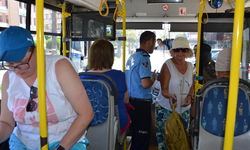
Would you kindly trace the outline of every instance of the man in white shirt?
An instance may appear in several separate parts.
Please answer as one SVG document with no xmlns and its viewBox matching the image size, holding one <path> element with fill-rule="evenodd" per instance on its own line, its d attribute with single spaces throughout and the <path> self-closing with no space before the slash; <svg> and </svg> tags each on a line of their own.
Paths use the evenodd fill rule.
<svg viewBox="0 0 250 150">
<path fill-rule="evenodd" d="M 163 45 L 162 39 L 158 38 L 160 39 L 157 39 L 158 47 L 157 45 L 157 50 L 168 50 L 167 46 L 164 44 Z"/>
</svg>

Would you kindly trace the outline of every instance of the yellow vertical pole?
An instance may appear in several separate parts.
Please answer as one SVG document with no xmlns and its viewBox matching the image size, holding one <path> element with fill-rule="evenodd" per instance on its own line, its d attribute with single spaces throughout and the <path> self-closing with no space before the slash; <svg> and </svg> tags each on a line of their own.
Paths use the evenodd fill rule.
<svg viewBox="0 0 250 150">
<path fill-rule="evenodd" d="M 199 13 L 198 22 L 198 34 L 197 45 L 196 60 L 196 75 L 198 78 L 199 74 L 200 58 L 200 47 L 201 37 L 202 39 L 201 34 L 201 25 L 202 21 L 203 9 L 204 8 L 206 4 L 206 0 L 202 0 L 200 3 Z M 195 95 L 198 91 L 198 90 L 203 86 L 199 84 L 198 80 L 195 80 Z M 196 95 L 195 97 L 195 102 L 196 100 Z"/>
<path fill-rule="evenodd" d="M 238 93 L 239 79 L 239 75 L 240 67 L 239 69 L 241 56 L 242 42 L 243 29 L 244 13 L 244 9 L 245 0 L 236 0 L 235 3 L 234 25 L 233 32 L 233 40 L 232 51 L 231 68 L 230 75 L 229 92 L 229 96 L 227 110 L 226 124 L 225 135 L 224 146 L 224 150 L 232 150 L 233 146 L 233 142 L 235 125 L 235 121 L 237 104 Z"/>
<path fill-rule="evenodd" d="M 46 103 L 45 84 L 45 66 L 44 47 L 44 17 L 43 19 L 44 1 L 42 0 L 36 0 L 36 17 L 37 23 L 36 27 L 37 43 L 37 69 L 38 83 L 38 87 L 39 107 L 39 116 L 40 134 L 41 150 L 48 150 L 47 131 L 47 122 L 46 107 Z"/>
<path fill-rule="evenodd" d="M 63 3 L 62 6 L 62 37 L 65 38 L 66 36 L 65 30 L 66 32 L 65 28 L 66 30 L 66 17 L 64 17 L 65 9 L 65 5 L 67 4 Z M 66 42 L 63 42 L 63 56 L 66 56 Z"/>
<path fill-rule="evenodd" d="M 125 1 L 123 0 L 119 1 L 121 2 L 122 8 L 123 14 L 122 12 L 123 20 L 123 37 L 126 37 L 126 12 Z M 123 71 L 124 73 L 125 71 L 125 65 L 126 51 L 126 41 L 123 41 L 123 69 L 122 67 Z"/>
<path fill-rule="evenodd" d="M 64 2 L 62 5 L 62 35 L 63 39 L 66 38 L 66 18 L 71 15 L 70 13 L 66 13 L 65 11 L 66 5 Z M 70 51 L 66 50 L 66 42 L 63 42 L 63 56 L 66 56 L 66 52 L 67 53 Z"/>
</svg>

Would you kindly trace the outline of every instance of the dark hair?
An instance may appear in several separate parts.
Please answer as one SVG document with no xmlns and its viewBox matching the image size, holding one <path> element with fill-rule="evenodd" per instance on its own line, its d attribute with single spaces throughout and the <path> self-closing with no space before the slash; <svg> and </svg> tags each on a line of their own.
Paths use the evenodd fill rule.
<svg viewBox="0 0 250 150">
<path fill-rule="evenodd" d="M 87 67 L 89 70 L 92 69 L 96 70 L 105 68 L 107 69 L 111 69 L 114 61 L 114 48 L 112 44 L 108 41 L 104 39 L 98 39 L 91 45 L 90 50 L 89 56 L 88 59 L 88 67 Z"/>
<path fill-rule="evenodd" d="M 158 38 L 157 41 L 159 40 L 162 41 L 162 39 Z"/>
<path fill-rule="evenodd" d="M 142 33 L 140 37 L 140 44 L 144 44 L 151 39 L 155 40 L 155 36 L 156 37 L 154 33 L 150 31 L 146 31 Z"/>
<path fill-rule="evenodd" d="M 35 45 L 33 45 L 29 47 L 28 50 L 30 52 L 34 51 L 35 47 Z"/>
<path fill-rule="evenodd" d="M 207 44 L 203 44 L 205 43 L 201 44 L 201 48 L 200 48 L 202 52 L 203 50 L 203 53 L 210 53 L 211 51 L 211 46 Z"/>
<path fill-rule="evenodd" d="M 193 48 L 194 50 L 196 46 L 197 48 L 197 43 Z"/>
</svg>

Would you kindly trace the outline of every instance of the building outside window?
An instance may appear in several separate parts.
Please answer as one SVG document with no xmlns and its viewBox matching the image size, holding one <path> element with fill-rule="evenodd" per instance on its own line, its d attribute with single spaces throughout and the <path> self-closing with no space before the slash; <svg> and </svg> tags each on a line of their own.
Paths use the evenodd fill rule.
<svg viewBox="0 0 250 150">
<path fill-rule="evenodd" d="M 50 28 L 48 24 L 46 24 L 45 27 L 46 30 L 49 30 Z"/>
<path fill-rule="evenodd" d="M 58 30 L 61 29 L 61 24 L 57 24 L 57 28 Z"/>
<path fill-rule="evenodd" d="M 20 20 L 20 24 L 22 24 L 22 16 L 19 16 Z"/>
<path fill-rule="evenodd" d="M 5 5 L 8 10 L 8 0 L 5 0 Z"/>
</svg>

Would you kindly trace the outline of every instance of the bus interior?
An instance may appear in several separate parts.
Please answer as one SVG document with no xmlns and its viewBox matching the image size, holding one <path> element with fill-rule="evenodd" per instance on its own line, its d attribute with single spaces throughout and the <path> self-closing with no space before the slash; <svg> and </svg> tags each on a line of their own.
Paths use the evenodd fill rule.
<svg viewBox="0 0 250 150">
<path fill-rule="evenodd" d="M 188 39 L 192 49 L 198 42 L 198 36 L 202 37 L 200 43 L 205 43 L 211 45 L 211 58 L 215 61 L 219 52 L 224 49 L 233 47 L 233 32 L 234 22 L 235 4 L 237 0 L 219 0 L 215 5 L 211 4 L 211 0 L 205 0 L 205 5 L 202 9 L 202 15 L 201 34 L 198 33 L 198 24 L 200 5 L 204 0 L 109 0 L 44 0 L 44 53 L 47 55 L 64 55 L 63 43 L 66 43 L 66 56 L 70 58 L 76 66 L 79 72 L 84 72 L 87 66 L 90 45 L 97 39 L 102 38 L 110 40 L 115 49 L 114 64 L 112 68 L 124 71 L 124 64 L 132 53 L 140 46 L 139 39 L 141 33 L 147 30 L 154 32 L 156 36 L 164 41 L 172 41 L 177 37 L 184 37 Z M 36 29 L 36 0 L 0 0 L 0 32 L 12 25 L 23 27 L 27 29 L 32 33 L 35 43 L 37 42 Z M 250 48 L 249 44 L 250 26 L 250 0 L 245 0 L 244 17 L 242 44 L 242 48 L 238 51 L 242 51 L 240 65 L 240 78 L 249 82 L 250 80 Z M 155 70 L 159 73 L 164 62 L 171 57 L 168 50 L 155 50 L 150 56 L 152 72 Z M 157 150 L 157 142 L 154 129 L 153 127 L 150 145 L 150 150 Z M 131 138 L 128 135 L 125 147 L 119 147 L 113 149 L 129 149 L 129 142 Z M 200 49 L 200 69 L 199 76 L 202 76 L 202 57 L 203 52 Z M 194 56 L 185 60 L 194 64 L 197 63 Z M 7 71 L 1 68 L 0 73 L 0 84 L 2 81 L 2 76 Z M 116 15 L 117 1 L 119 7 L 123 12 Z M 63 19 L 65 19 L 65 35 L 63 35 Z M 154 116 L 154 105 L 152 105 L 152 116 Z M 108 12 L 107 17 L 102 15 Z M 126 20 L 124 29 L 124 18 Z M 127 32 L 124 37 L 124 30 Z"/>
</svg>

